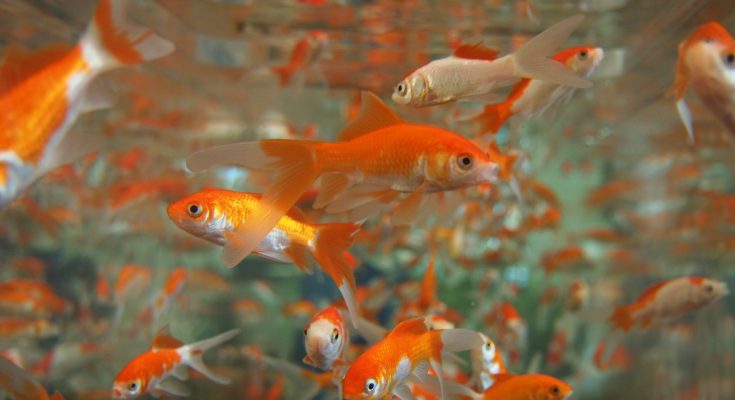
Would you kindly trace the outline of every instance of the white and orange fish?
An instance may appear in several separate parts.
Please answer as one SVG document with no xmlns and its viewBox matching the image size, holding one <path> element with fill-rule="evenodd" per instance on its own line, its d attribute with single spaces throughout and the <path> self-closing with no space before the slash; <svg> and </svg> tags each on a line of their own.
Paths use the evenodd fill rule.
<svg viewBox="0 0 735 400">
<path fill-rule="evenodd" d="M 433 368 L 439 381 L 439 394 L 444 398 L 443 354 L 469 350 L 479 347 L 484 343 L 479 333 L 467 329 L 430 330 L 423 318 L 415 318 L 401 322 L 389 334 L 358 357 L 350 366 L 342 381 L 342 400 L 369 399 L 389 399 L 393 395 L 403 398 L 411 398 L 410 389 L 406 384 L 410 377 L 414 376 L 420 381 L 429 377 L 429 368 Z"/>
<path fill-rule="evenodd" d="M 480 334 L 484 343 L 479 347 L 471 350 L 472 372 L 472 381 L 480 391 L 484 391 L 494 383 L 494 376 L 507 373 L 507 370 L 500 351 L 492 340 L 483 334 Z"/>
<path fill-rule="evenodd" d="M 78 115 L 84 112 L 106 107 L 108 103 L 98 91 L 90 90 L 90 84 L 97 75 L 109 70 L 162 57 L 173 51 L 174 45 L 143 28 L 127 25 L 124 20 L 125 0 L 102 0 L 98 6 L 93 19 L 77 46 L 58 45 L 32 52 L 10 47 L 0 65 L 0 207 L 7 206 L 37 179 L 59 166 L 72 161 L 93 149 L 96 140 L 81 137 L 75 132 L 67 136 Z"/>
<path fill-rule="evenodd" d="M 292 263 L 308 274 L 312 272 L 311 256 L 317 263 L 333 280 L 342 294 L 354 323 L 358 313 L 356 298 L 356 285 L 353 273 L 345 261 L 343 255 L 351 245 L 355 234 L 360 230 L 360 225 L 351 223 L 317 224 L 309 224 L 305 215 L 297 208 L 293 207 L 258 244 L 254 252 L 262 257 L 279 262 Z M 168 208 L 168 215 L 173 222 L 186 232 L 224 247 L 223 256 L 232 252 L 238 235 L 252 223 L 252 216 L 261 201 L 261 195 L 218 189 L 209 189 L 191 195 L 172 203 Z"/>
<path fill-rule="evenodd" d="M 158 396 L 164 393 L 179 396 L 187 396 L 190 391 L 180 382 L 187 379 L 189 375 L 188 368 L 192 368 L 214 382 L 221 384 L 228 384 L 230 380 L 214 373 L 203 363 L 203 356 L 206 351 L 233 338 L 240 332 L 237 328 L 208 339 L 186 345 L 170 335 L 167 328 L 162 328 L 156 336 L 149 350 L 130 361 L 118 374 L 114 380 L 111 396 L 116 399 L 132 399 L 141 397 L 148 393 Z"/>
<path fill-rule="evenodd" d="M 636 325 L 644 329 L 682 316 L 687 313 L 712 303 L 729 294 L 729 290 L 724 282 L 707 279 L 700 277 L 683 277 L 659 282 L 647 288 L 634 303 L 616 308 L 610 319 L 615 327 L 628 331 Z"/>
<path fill-rule="evenodd" d="M 511 116 L 518 115 L 525 117 L 539 115 L 553 105 L 569 97 L 574 93 L 575 87 L 567 86 L 548 81 L 533 79 L 524 79 L 516 84 L 504 102 L 484 106 L 483 111 L 469 120 L 480 121 L 482 125 L 482 133 L 489 131 L 496 134 L 503 125 Z M 604 52 L 602 48 L 587 46 L 580 46 L 563 50 L 554 55 L 552 59 L 564 65 L 575 74 L 582 78 L 588 78 L 603 58 Z"/>
<path fill-rule="evenodd" d="M 677 109 L 687 131 L 690 143 L 694 143 L 694 133 L 691 113 L 685 101 L 684 97 L 690 84 L 704 104 L 725 126 L 730 133 L 735 135 L 735 40 L 732 36 L 723 26 L 716 22 L 709 22 L 699 26 L 696 31 L 679 45 L 675 81 L 671 90 L 676 100 Z"/>
<path fill-rule="evenodd" d="M 338 308 L 334 306 L 330 306 L 315 314 L 304 330 L 304 343 L 307 355 L 303 358 L 303 362 L 307 364 L 323 370 L 330 370 L 336 364 L 345 365 L 344 357 L 345 351 L 350 343 L 349 332 L 345 327 L 343 318 Z"/>
<path fill-rule="evenodd" d="M 516 52 L 499 58 L 499 52 L 485 47 L 481 44 L 459 46 L 451 56 L 433 61 L 415 70 L 395 86 L 392 98 L 398 104 L 417 106 L 427 106 L 441 104 L 456 100 L 482 97 L 490 94 L 496 89 L 514 84 L 523 78 L 535 79 L 561 85 L 584 88 L 591 86 L 591 82 L 582 78 L 563 65 L 546 57 L 564 42 L 583 20 L 583 16 L 574 16 L 557 23 L 530 40 Z"/>
<path fill-rule="evenodd" d="M 268 140 L 231 144 L 205 149 L 191 155 L 187 161 L 188 168 L 193 171 L 201 171 L 212 166 L 234 164 L 272 173 L 274 180 L 265 190 L 261 200 L 249 215 L 247 223 L 230 238 L 222 259 L 226 265 L 235 265 L 247 256 L 268 234 L 306 191 L 320 178 L 321 189 L 315 203 L 316 208 L 326 207 L 327 212 L 346 213 L 357 221 L 371 216 L 402 196 L 407 195 L 393 213 L 393 223 L 409 223 L 422 213 L 430 213 L 432 208 L 423 206 L 431 194 L 495 182 L 497 174 L 497 166 L 486 153 L 469 140 L 455 133 L 430 126 L 409 124 L 403 121 L 375 95 L 364 91 L 361 114 L 341 132 L 337 143 L 296 140 Z"/>
</svg>

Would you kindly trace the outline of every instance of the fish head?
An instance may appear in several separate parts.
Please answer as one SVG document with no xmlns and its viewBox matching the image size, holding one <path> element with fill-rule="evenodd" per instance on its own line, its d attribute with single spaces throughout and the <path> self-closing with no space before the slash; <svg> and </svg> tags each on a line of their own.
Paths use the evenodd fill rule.
<svg viewBox="0 0 735 400">
<path fill-rule="evenodd" d="M 536 396 L 531 397 L 538 400 L 564 400 L 570 397 L 574 389 L 570 385 L 563 381 L 547 375 L 535 375 L 531 377 L 536 381 L 535 390 Z"/>
<path fill-rule="evenodd" d="M 690 295 L 690 300 L 694 303 L 700 305 L 705 305 L 716 301 L 729 294 L 729 290 L 725 282 L 695 277 L 690 278 L 693 290 Z"/>
<path fill-rule="evenodd" d="M 326 318 L 320 318 L 311 322 L 304 330 L 304 340 L 307 356 L 304 361 L 308 364 L 323 370 L 327 370 L 331 369 L 332 365 L 342 354 L 345 347 L 346 339 L 346 333 L 340 324 L 336 324 Z"/>
<path fill-rule="evenodd" d="M 224 233 L 232 229 L 232 225 L 229 220 L 215 193 L 208 191 L 202 191 L 183 198 L 173 203 L 168 207 L 167 212 L 169 217 L 178 227 L 191 234 L 217 244 L 224 245 L 225 240 Z"/>
<path fill-rule="evenodd" d="M 681 46 L 683 50 L 680 54 L 688 68 L 693 74 L 696 70 L 699 75 L 704 75 L 715 78 L 723 83 L 735 86 L 735 39 L 719 24 L 712 22 L 703 25 L 684 42 Z"/>
<path fill-rule="evenodd" d="M 143 395 L 146 390 L 146 383 L 142 378 L 121 379 L 117 378 L 114 382 L 111 395 L 115 399 L 134 399 Z"/>
<path fill-rule="evenodd" d="M 382 368 L 378 363 L 374 361 L 369 353 L 366 353 L 354 361 L 347 371 L 342 381 L 342 399 L 347 400 L 370 399 L 378 399 L 389 398 L 390 389 L 389 382 L 380 372 L 389 368 Z"/>
<path fill-rule="evenodd" d="M 427 158 L 427 181 L 444 190 L 468 187 L 486 183 L 494 183 L 498 180 L 499 165 L 489 154 L 484 152 L 471 142 L 462 138 L 462 140 L 452 141 L 437 145 L 434 152 Z"/>
<path fill-rule="evenodd" d="M 402 105 L 423 105 L 423 99 L 425 99 L 427 95 L 428 86 L 424 76 L 420 73 L 412 73 L 405 78 L 395 86 L 392 96 L 393 101 Z"/>
<path fill-rule="evenodd" d="M 565 62 L 566 66 L 578 75 L 584 77 L 588 77 L 600 63 L 604 57 L 604 51 L 601 47 L 584 46 L 580 46 L 572 49 L 573 50 Z"/>
</svg>

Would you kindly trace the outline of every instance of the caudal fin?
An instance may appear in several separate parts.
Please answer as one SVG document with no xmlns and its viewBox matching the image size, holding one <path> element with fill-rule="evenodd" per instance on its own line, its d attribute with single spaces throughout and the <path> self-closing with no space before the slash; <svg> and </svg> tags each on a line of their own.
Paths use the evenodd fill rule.
<svg viewBox="0 0 735 400">
<path fill-rule="evenodd" d="M 513 56 L 521 76 L 556 83 L 562 85 L 581 88 L 588 88 L 592 86 L 591 82 L 578 76 L 562 64 L 547 57 L 565 41 L 583 20 L 584 16 L 578 15 L 566 19 L 553 25 L 524 44 Z"/>
<path fill-rule="evenodd" d="M 286 66 L 272 67 L 271 70 L 279 79 L 279 85 L 282 87 L 286 86 L 290 82 L 293 71 L 287 64 Z"/>
<path fill-rule="evenodd" d="M 634 325 L 635 321 L 631 315 L 630 311 L 628 306 L 622 306 L 615 309 L 610 319 L 614 326 L 623 330 L 623 331 L 627 331 Z"/>
<path fill-rule="evenodd" d="M 510 108 L 506 103 L 498 103 L 485 106 L 483 112 L 472 119 L 481 124 L 481 134 L 488 132 L 497 133 L 511 115 Z"/>
<path fill-rule="evenodd" d="M 101 0 L 96 10 L 95 14 L 82 39 L 82 47 L 86 60 L 91 64 L 92 68 L 103 69 L 113 68 L 118 66 L 136 64 L 166 56 L 174 50 L 174 44 L 156 35 L 151 31 L 145 28 L 128 24 L 125 20 L 125 0 Z"/>
<path fill-rule="evenodd" d="M 203 361 L 203 355 L 206 351 L 223 343 L 235 337 L 239 333 L 239 329 L 234 329 L 208 339 L 189 344 L 183 347 L 184 358 L 187 365 L 205 376 L 209 379 L 220 384 L 228 384 L 231 382 L 228 378 L 217 375 L 206 366 Z"/>
<path fill-rule="evenodd" d="M 27 372 L 20 368 L 4 357 L 0 355 L 0 389 L 5 392 L 11 395 L 17 400 L 34 400 L 49 399 L 48 394 L 44 388 Z"/>
<path fill-rule="evenodd" d="M 682 99 L 677 100 L 676 105 L 677 111 L 684 125 L 687 132 L 688 142 L 690 145 L 694 144 L 695 140 L 693 128 L 692 117 L 690 110 L 685 101 L 683 97 Z"/>
<path fill-rule="evenodd" d="M 441 338 L 443 346 L 442 351 L 451 353 L 471 350 L 483 347 L 484 341 L 480 333 L 472 330 L 464 329 L 449 329 L 441 331 Z"/>
<path fill-rule="evenodd" d="M 344 259 L 343 254 L 352 244 L 354 237 L 360 228 L 360 224 L 344 223 L 342 224 L 332 224 L 320 225 L 313 251 L 313 257 L 321 267 L 333 280 L 342 294 L 349 312 L 352 325 L 356 328 L 359 312 L 356 297 L 356 282 L 352 271 Z"/>
<path fill-rule="evenodd" d="M 187 159 L 187 167 L 193 171 L 200 171 L 215 165 L 235 164 L 250 168 L 273 173 L 273 182 L 263 193 L 260 201 L 251 214 L 245 227 L 228 239 L 228 245 L 222 253 L 222 260 L 228 267 L 233 267 L 245 258 L 267 235 L 321 174 L 320 164 L 316 154 L 316 142 L 295 140 L 265 140 L 258 142 L 247 142 L 214 147 L 194 153 Z"/>
</svg>

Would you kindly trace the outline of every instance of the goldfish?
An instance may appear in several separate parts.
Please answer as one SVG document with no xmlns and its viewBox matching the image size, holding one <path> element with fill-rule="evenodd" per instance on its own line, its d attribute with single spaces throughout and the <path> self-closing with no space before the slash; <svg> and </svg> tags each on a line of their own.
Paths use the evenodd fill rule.
<svg viewBox="0 0 735 400">
<path fill-rule="evenodd" d="M 114 299 L 116 303 L 120 304 L 135 298 L 143 293 L 150 284 L 152 277 L 152 273 L 149 267 L 134 264 L 127 264 L 121 268 L 114 286 Z"/>
<path fill-rule="evenodd" d="M 719 119 L 731 134 L 735 134 L 735 40 L 732 36 L 723 26 L 716 22 L 709 22 L 699 26 L 689 37 L 679 44 L 675 80 L 670 92 L 676 98 L 676 108 L 688 134 L 689 143 L 694 143 L 694 133 L 691 113 L 684 98 L 690 84 L 694 89 L 698 96 L 711 112 Z"/>
<path fill-rule="evenodd" d="M 492 340 L 483 334 L 480 334 L 483 340 L 483 344 L 479 347 L 471 350 L 472 370 L 472 381 L 482 392 L 490 387 L 494 382 L 494 376 L 507 373 L 507 370 L 500 351 Z"/>
<path fill-rule="evenodd" d="M 353 273 L 344 260 L 342 253 L 348 249 L 360 226 L 352 223 L 330 224 L 309 224 L 301 211 L 294 206 L 277 224 L 255 249 L 255 253 L 270 260 L 294 264 L 306 273 L 312 273 L 311 255 L 335 283 L 342 294 L 353 320 L 358 315 L 357 304 L 355 299 L 356 285 Z M 171 204 L 168 208 L 169 218 L 184 231 L 224 247 L 223 256 L 236 251 L 237 236 L 250 225 L 261 199 L 260 195 L 217 189 L 209 189 L 190 195 Z"/>
<path fill-rule="evenodd" d="M 645 329 L 659 323 L 679 317 L 687 313 L 712 303 L 729 294 L 729 290 L 724 282 L 712 280 L 700 277 L 683 277 L 675 279 L 661 281 L 648 287 L 634 303 L 616 308 L 610 319 L 614 326 L 623 330 L 627 331 L 637 324 Z"/>
<path fill-rule="evenodd" d="M 344 357 L 345 351 L 350 342 L 349 337 L 349 332 L 345 327 L 343 319 L 338 309 L 334 306 L 330 306 L 315 314 L 304 330 L 304 343 L 307 354 L 302 361 L 307 364 L 323 370 L 330 370 L 335 363 L 344 363 Z"/>
<path fill-rule="evenodd" d="M 483 111 L 471 119 L 482 123 L 483 127 L 482 132 L 488 132 L 497 133 L 500 129 L 511 116 L 518 115 L 525 117 L 539 115 L 553 105 L 567 99 L 573 94 L 575 87 L 561 85 L 549 81 L 533 79 L 523 79 L 515 85 L 505 100 L 501 102 L 484 106 Z M 580 46 L 563 50 L 554 55 L 552 59 L 564 65 L 571 71 L 583 78 L 588 78 L 604 57 L 604 52 L 602 48 L 589 46 Z"/>
<path fill-rule="evenodd" d="M 319 31 L 313 31 L 308 33 L 305 37 L 299 40 L 293 48 L 289 61 L 284 65 L 272 67 L 271 71 L 278 76 L 279 80 L 280 86 L 285 86 L 291 81 L 293 74 L 300 70 L 303 70 L 316 61 L 324 53 L 328 40 L 328 36 L 325 32 Z"/>
<path fill-rule="evenodd" d="M 40 384 L 27 372 L 20 368 L 4 357 L 0 356 L 0 389 L 8 394 L 12 395 L 15 400 L 64 400 L 63 396 L 57 392 L 51 395 L 49 395 L 45 388 Z"/>
<path fill-rule="evenodd" d="M 24 319 L 12 317 L 4 317 L 0 319 L 0 341 L 14 343 L 30 338 L 44 338 L 54 336 L 59 334 L 59 327 L 48 320 L 39 318 L 35 319 Z"/>
<path fill-rule="evenodd" d="M 132 399 L 142 397 L 146 392 L 157 396 L 164 393 L 180 396 L 186 396 L 189 392 L 187 388 L 181 385 L 180 381 L 188 379 L 188 368 L 192 368 L 214 382 L 221 384 L 229 384 L 229 379 L 217 375 L 204 364 L 202 357 L 206 351 L 223 343 L 233 338 L 240 332 L 237 328 L 208 339 L 185 345 L 170 335 L 168 328 L 164 327 L 157 334 L 149 350 L 130 361 L 115 377 L 111 394 L 114 399 Z"/>
<path fill-rule="evenodd" d="M 161 317 L 171 306 L 174 300 L 183 290 L 187 282 L 188 276 L 186 269 L 183 267 L 178 267 L 170 273 L 166 280 L 163 288 L 156 296 L 153 300 L 152 308 L 153 320 L 156 321 L 160 321 Z"/>
<path fill-rule="evenodd" d="M 475 397 L 478 399 L 492 400 L 496 399 L 511 400 L 562 400 L 567 399 L 571 396 L 573 389 L 569 384 L 556 378 L 547 375 L 537 374 L 516 375 L 508 374 L 496 376 L 496 382 L 482 394 Z"/>
<path fill-rule="evenodd" d="M 481 44 L 459 46 L 454 52 L 452 56 L 432 61 L 412 72 L 395 86 L 391 99 L 401 105 L 426 106 L 441 104 L 456 100 L 489 96 L 495 89 L 515 84 L 520 78 L 529 78 L 561 85 L 584 88 L 591 86 L 591 82 L 582 78 L 560 63 L 545 57 L 564 42 L 582 21 L 583 16 L 574 16 L 557 23 L 529 41 L 516 52 L 499 58 L 499 52 L 485 47 Z"/>
<path fill-rule="evenodd" d="M 0 283 L 0 310 L 9 313 L 17 315 L 29 315 L 44 317 L 55 315 L 60 315 L 68 310 L 69 304 L 55 293 L 50 286 L 42 282 L 19 279 L 8 280 Z"/>
<path fill-rule="evenodd" d="M 444 396 L 444 382 L 442 364 L 442 353 L 452 353 L 480 347 L 484 343 L 479 333 L 467 329 L 430 330 L 423 318 L 415 318 L 401 322 L 385 337 L 359 356 L 350 366 L 342 381 L 342 398 L 346 400 L 359 399 L 380 399 L 389 398 L 394 395 L 404 398 L 411 398 L 409 389 L 406 385 L 408 378 L 412 375 L 420 380 L 428 377 L 430 367 L 435 370 L 440 384 L 441 395 Z"/>
<path fill-rule="evenodd" d="M 8 205 L 38 179 L 57 167 L 68 163 L 97 147 L 98 140 L 78 132 L 67 134 L 77 118 L 82 113 L 107 107 L 109 102 L 99 90 L 90 85 L 99 74 L 113 69 L 136 64 L 166 56 L 174 50 L 174 45 L 146 29 L 126 24 L 124 20 L 125 0 L 101 0 L 97 8 L 94 17 L 77 46 L 57 45 L 31 52 L 14 47 L 9 48 L 0 66 L 0 208 Z"/>
<path fill-rule="evenodd" d="M 315 201 L 315 208 L 327 207 L 326 212 L 339 213 L 351 212 L 355 220 L 363 219 L 382 209 L 388 203 L 403 195 L 408 194 L 394 212 L 393 222 L 398 224 L 414 220 L 420 212 L 431 211 L 428 207 L 422 210 L 422 202 L 430 199 L 429 194 L 458 189 L 496 180 L 497 166 L 487 154 L 470 141 L 452 132 L 430 126 L 416 125 L 404 122 L 374 94 L 363 92 L 361 115 L 340 132 L 337 143 L 293 140 L 267 140 L 224 145 L 198 151 L 188 158 L 187 165 L 192 172 L 201 171 L 214 165 L 232 164 L 273 172 L 275 180 L 265 190 L 260 201 L 250 214 L 246 225 L 228 240 L 229 251 L 223 252 L 222 261 L 227 265 L 236 265 L 254 249 L 311 185 L 321 176 L 319 197 Z"/>
</svg>

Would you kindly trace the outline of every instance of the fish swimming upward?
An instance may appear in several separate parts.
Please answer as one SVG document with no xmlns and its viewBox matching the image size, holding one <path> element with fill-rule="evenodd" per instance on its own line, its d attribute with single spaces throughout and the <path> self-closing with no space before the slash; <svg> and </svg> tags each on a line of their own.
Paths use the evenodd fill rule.
<svg viewBox="0 0 735 400">
<path fill-rule="evenodd" d="M 24 192 L 33 182 L 52 170 L 81 156 L 95 148 L 97 140 L 87 138 L 76 132 L 68 133 L 80 113 L 107 107 L 108 103 L 98 91 L 90 90 L 90 84 L 96 76 L 105 71 L 162 57 L 172 52 L 175 46 L 146 29 L 125 24 L 123 10 L 126 0 L 102 0 L 98 6 L 93 19 L 77 46 L 57 45 L 31 52 L 12 47 L 8 49 L 0 65 L 0 208 L 5 207 Z"/>
<path fill-rule="evenodd" d="M 723 26 L 716 22 L 709 22 L 702 25 L 684 41 L 679 46 L 679 52 L 675 80 L 671 91 L 675 96 L 677 109 L 687 131 L 690 144 L 694 142 L 694 133 L 691 113 L 684 99 L 687 90 L 690 84 L 706 106 L 724 125 L 731 134 L 735 135 L 735 40 L 732 36 Z"/>
<path fill-rule="evenodd" d="M 498 166 L 487 153 L 460 135 L 435 127 L 410 124 L 403 121 L 375 95 L 363 91 L 361 114 L 340 133 L 336 143 L 295 140 L 266 140 L 225 145 L 202 150 L 191 155 L 186 163 L 191 171 L 201 171 L 212 166 L 232 164 L 269 172 L 273 175 L 273 181 L 265 190 L 260 201 L 249 215 L 247 224 L 229 239 L 222 260 L 227 265 L 236 265 L 254 249 L 320 176 L 320 191 L 314 206 L 333 213 L 354 212 L 355 220 L 363 219 L 379 211 L 392 201 L 406 195 L 393 214 L 393 222 L 398 224 L 412 222 L 422 209 L 423 202 L 432 194 L 496 181 Z"/>
<path fill-rule="evenodd" d="M 345 327 L 344 321 L 338 308 L 334 306 L 329 306 L 313 316 L 311 320 L 304 330 L 304 342 L 307 355 L 304 357 L 303 362 L 307 364 L 323 370 L 331 370 L 335 363 L 345 365 L 344 357 L 346 350 L 350 345 L 349 332 Z"/>
<path fill-rule="evenodd" d="M 354 325 L 358 314 L 358 309 L 355 295 L 356 287 L 354 276 L 343 255 L 351 245 L 355 234 L 360 230 L 360 225 L 351 223 L 313 224 L 306 223 L 306 216 L 297 208 L 293 207 L 260 242 L 254 250 L 256 254 L 277 262 L 293 263 L 306 273 L 312 273 L 311 256 L 333 280 L 342 294 Z M 235 243 L 239 233 L 250 225 L 253 212 L 257 209 L 261 198 L 258 194 L 244 193 L 218 189 L 209 189 L 190 195 L 171 204 L 168 209 L 169 218 L 182 229 L 194 235 L 224 247 L 223 254 L 234 251 L 231 247 Z"/>
<path fill-rule="evenodd" d="M 583 16 L 574 16 L 557 23 L 530 40 L 516 52 L 499 58 L 499 52 L 480 45 L 464 45 L 457 48 L 452 56 L 430 62 L 411 73 L 395 86 L 392 98 L 398 104 L 417 106 L 427 106 L 441 104 L 456 100 L 482 97 L 490 95 L 496 89 L 515 84 L 519 79 L 528 78 L 568 86 L 584 88 L 591 86 L 591 82 L 579 76 L 563 65 L 546 57 L 563 43 L 583 20 Z"/>
</svg>

